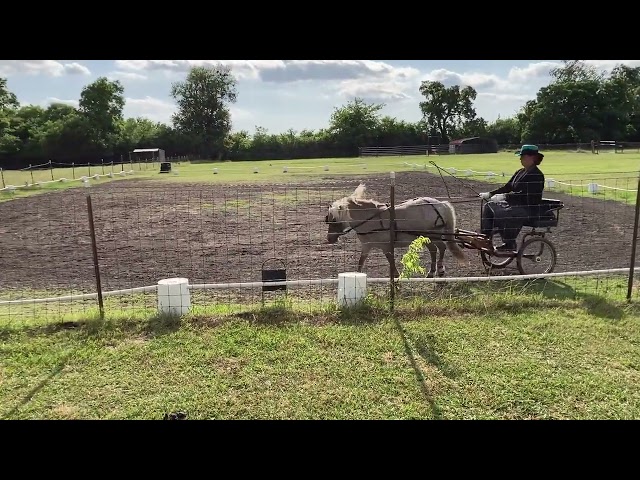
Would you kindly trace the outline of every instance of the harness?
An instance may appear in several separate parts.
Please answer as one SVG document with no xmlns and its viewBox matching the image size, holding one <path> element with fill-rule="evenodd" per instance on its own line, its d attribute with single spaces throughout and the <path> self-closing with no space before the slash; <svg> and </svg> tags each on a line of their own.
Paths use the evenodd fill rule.
<svg viewBox="0 0 640 480">
<path fill-rule="evenodd" d="M 390 203 L 386 204 L 386 209 L 379 210 L 372 216 L 355 225 L 343 230 L 342 234 L 346 234 L 360 226 L 361 226 L 379 216 L 390 208 Z M 418 237 L 430 233 L 434 233 L 436 232 L 418 231 L 405 231 L 399 232 L 397 228 L 397 220 L 394 219 L 393 223 L 394 231 L 394 241 L 397 240 L 398 233 L 401 233 Z M 437 216 L 437 218 L 434 223 L 434 228 L 442 227 L 443 229 L 446 225 L 446 222 L 434 204 L 428 203 L 434 210 Z M 388 231 L 389 229 L 385 228 L 381 218 L 379 218 L 380 227 L 369 231 L 360 233 L 356 231 L 356 235 L 365 235 L 373 233 L 377 233 L 383 231 Z M 444 234 L 441 234 L 441 240 L 444 240 Z M 437 224 L 441 221 L 441 225 Z"/>
</svg>

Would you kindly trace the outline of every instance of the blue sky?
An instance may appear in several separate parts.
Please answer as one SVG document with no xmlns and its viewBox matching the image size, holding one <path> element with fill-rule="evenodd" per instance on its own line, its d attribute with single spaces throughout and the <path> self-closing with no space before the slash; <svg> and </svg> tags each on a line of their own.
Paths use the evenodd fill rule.
<svg viewBox="0 0 640 480">
<path fill-rule="evenodd" d="M 54 101 L 77 105 L 82 88 L 101 76 L 120 80 L 125 90 L 126 103 L 124 113 L 126 117 L 144 117 L 169 124 L 175 106 L 169 94 L 172 82 L 183 80 L 191 66 L 222 63 L 230 65 L 237 79 L 238 101 L 231 105 L 233 131 L 246 130 L 253 135 L 257 126 L 266 128 L 269 133 L 278 133 L 293 129 L 299 132 L 304 129 L 317 130 L 328 126 L 332 112 L 358 96 L 369 102 L 385 104 L 382 114 L 413 122 L 421 118 L 419 103 L 421 99 L 418 89 L 422 80 L 440 80 L 447 86 L 455 84 L 473 86 L 479 94 L 474 104 L 478 115 L 489 121 L 514 115 L 527 100 L 533 99 L 540 88 L 550 82 L 549 70 L 561 63 L 557 60 L 246 60 L 0 60 L 0 77 L 7 78 L 8 88 L 16 94 L 20 103 L 46 106 Z M 640 66 L 638 60 L 586 60 L 599 69 L 610 71 L 616 64 L 623 63 L 632 66 Z"/>
</svg>

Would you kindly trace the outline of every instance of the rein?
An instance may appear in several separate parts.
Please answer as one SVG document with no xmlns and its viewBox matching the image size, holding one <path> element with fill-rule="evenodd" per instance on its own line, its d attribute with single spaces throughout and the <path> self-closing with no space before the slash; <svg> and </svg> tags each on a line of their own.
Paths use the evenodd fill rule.
<svg viewBox="0 0 640 480">
<path fill-rule="evenodd" d="M 447 196 L 451 199 L 447 185 L 442 174 L 442 171 L 446 173 L 450 176 L 458 181 L 463 186 L 468 189 L 472 191 L 477 195 L 480 195 L 477 191 L 465 182 L 459 178 L 448 171 L 440 167 L 434 162 L 430 161 L 433 166 L 437 168 L 443 182 L 447 191 Z"/>
</svg>

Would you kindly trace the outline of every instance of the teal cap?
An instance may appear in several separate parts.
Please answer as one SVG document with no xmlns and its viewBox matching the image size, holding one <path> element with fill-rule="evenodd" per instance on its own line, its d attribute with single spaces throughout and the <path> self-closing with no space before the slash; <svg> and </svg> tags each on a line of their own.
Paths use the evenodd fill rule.
<svg viewBox="0 0 640 480">
<path fill-rule="evenodd" d="M 541 155 L 540 153 L 537 145 L 533 145 L 525 144 L 517 151 L 515 153 L 516 157 L 529 152 L 534 153 Z"/>
</svg>

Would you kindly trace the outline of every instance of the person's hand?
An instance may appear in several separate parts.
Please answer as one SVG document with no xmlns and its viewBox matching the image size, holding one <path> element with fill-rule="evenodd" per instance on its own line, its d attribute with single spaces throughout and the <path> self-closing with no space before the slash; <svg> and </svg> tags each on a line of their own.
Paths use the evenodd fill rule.
<svg viewBox="0 0 640 480">
<path fill-rule="evenodd" d="M 488 192 L 481 192 L 483 193 L 479 193 L 479 197 L 485 200 L 489 200 L 491 198 L 491 194 Z"/>
</svg>

